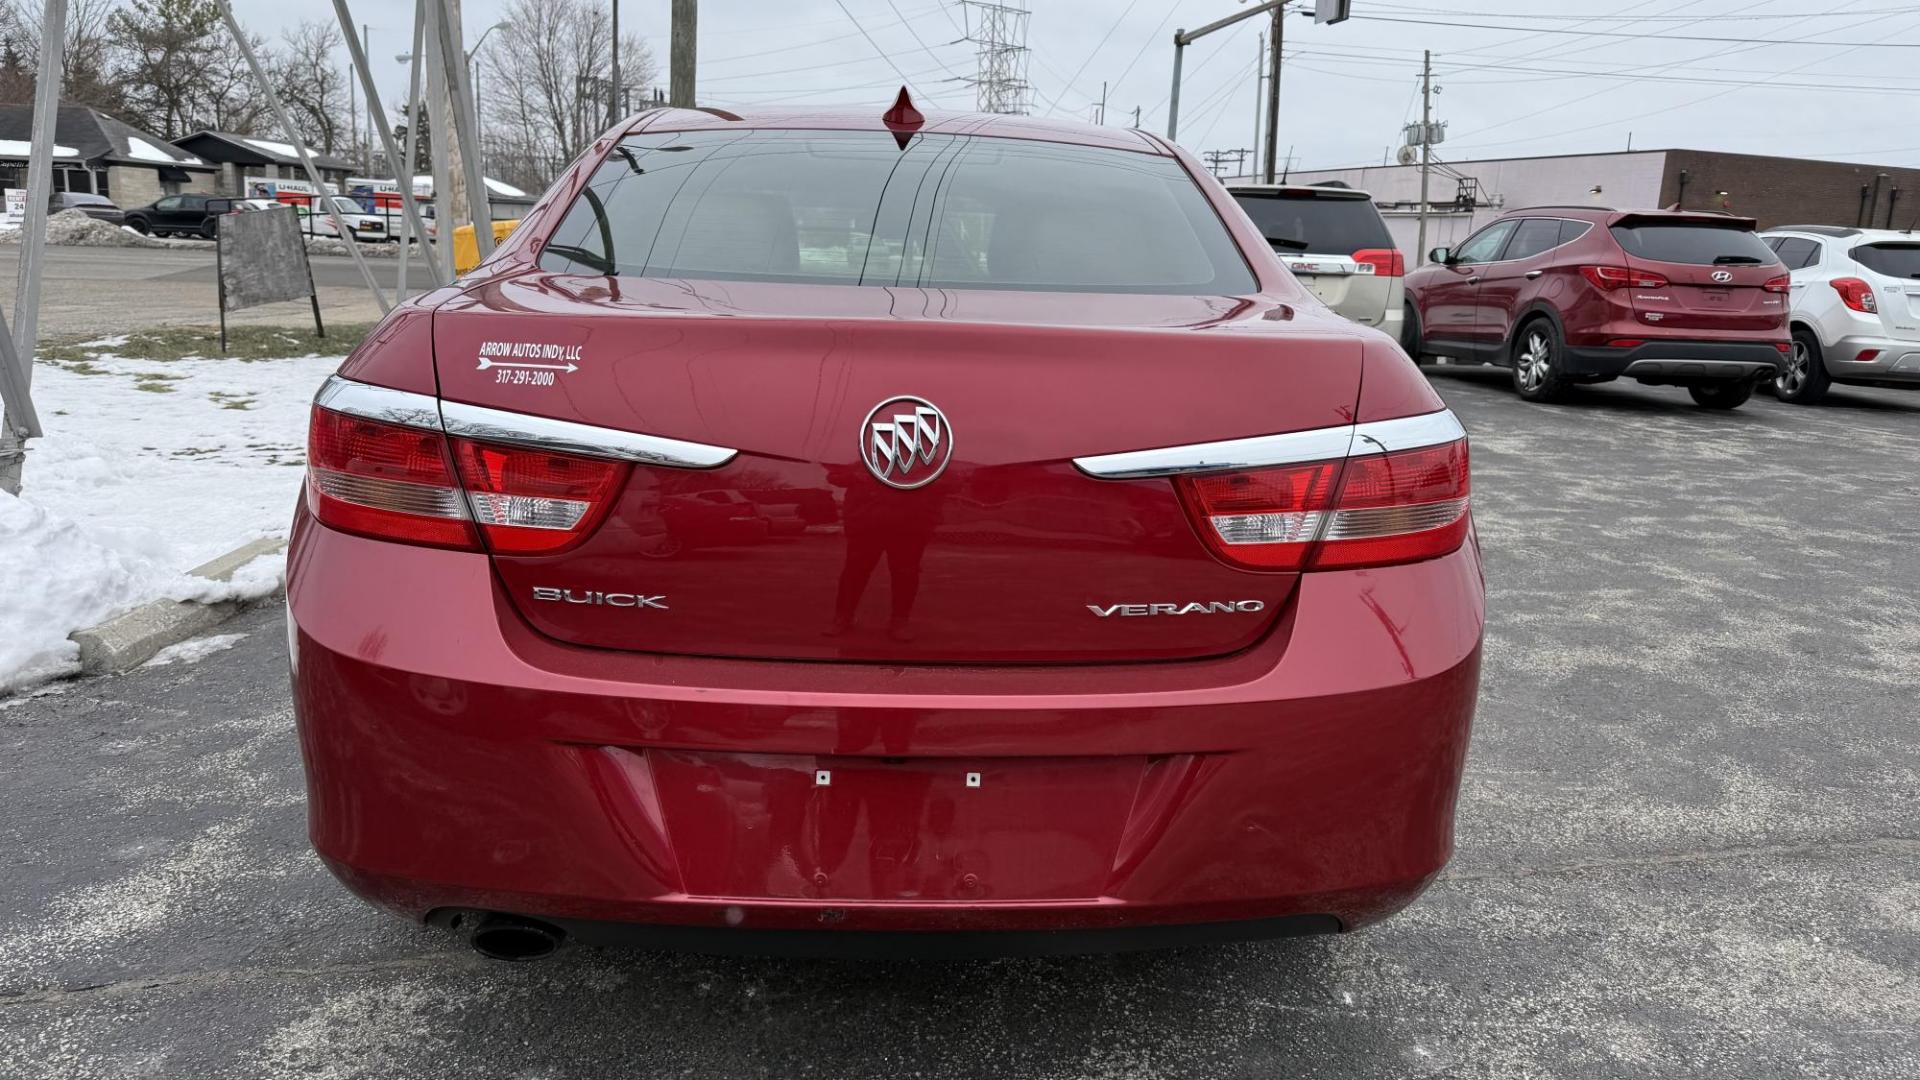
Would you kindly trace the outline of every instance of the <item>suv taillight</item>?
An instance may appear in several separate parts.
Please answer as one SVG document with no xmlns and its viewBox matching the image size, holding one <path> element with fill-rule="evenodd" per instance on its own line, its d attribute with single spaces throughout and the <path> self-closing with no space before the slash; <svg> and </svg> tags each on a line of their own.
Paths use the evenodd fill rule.
<svg viewBox="0 0 1920 1080">
<path fill-rule="evenodd" d="M 1415 562 L 1448 554 L 1459 548 L 1467 535 L 1470 482 L 1467 442 L 1463 439 L 1437 446 L 1346 459 L 1175 478 L 1184 503 L 1211 552 L 1228 564 L 1249 570 L 1282 571 L 1349 569 Z"/>
<path fill-rule="evenodd" d="M 1786 294 L 1791 290 L 1791 279 L 1789 275 L 1778 275 L 1767 280 L 1762 287 L 1764 291 L 1773 293 Z"/>
<path fill-rule="evenodd" d="M 1363 249 L 1354 253 L 1353 257 L 1358 264 L 1370 267 L 1375 276 L 1403 277 L 1405 273 L 1404 255 L 1397 249 Z"/>
<path fill-rule="evenodd" d="M 1855 311 L 1866 313 L 1877 313 L 1877 301 L 1871 286 L 1862 279 L 1850 277 L 1833 279 L 1830 284 L 1837 291 L 1846 307 Z"/>
<path fill-rule="evenodd" d="M 1669 285 L 1668 279 L 1660 275 L 1645 271 L 1616 266 L 1591 265 L 1580 267 L 1580 273 L 1595 287 L 1604 290 L 1624 288 L 1663 288 Z"/>
<path fill-rule="evenodd" d="M 477 551 L 483 533 L 488 547 L 501 554 L 552 554 L 585 539 L 605 516 L 625 474 L 625 464 L 534 449 L 447 438 L 439 432 L 367 419 L 315 406 L 310 422 L 307 503 L 316 519 L 333 528 L 383 540 Z"/>
</svg>

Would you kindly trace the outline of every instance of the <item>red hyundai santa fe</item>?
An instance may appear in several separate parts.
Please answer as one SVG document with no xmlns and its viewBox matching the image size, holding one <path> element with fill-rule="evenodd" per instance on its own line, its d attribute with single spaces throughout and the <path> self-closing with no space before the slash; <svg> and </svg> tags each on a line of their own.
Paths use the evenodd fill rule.
<svg viewBox="0 0 1920 1080">
<path fill-rule="evenodd" d="M 1577 385 L 1631 378 L 1644 384 L 1681 386 L 1702 408 L 1731 409 L 1746 403 L 1757 384 L 1776 378 L 1792 346 L 1787 326 L 1789 277 L 1778 257 L 1754 232 L 1756 220 L 1711 212 L 1621 211 L 1589 206 L 1539 206 L 1509 211 L 1453 248 L 1434 248 L 1429 263 L 1406 276 L 1401 342 L 1411 356 L 1439 354 L 1510 367 L 1517 395 L 1535 403 L 1561 401 Z"/>
<path fill-rule="evenodd" d="M 480 269 L 395 311 L 324 385 L 312 408 L 308 484 L 294 524 L 288 583 L 293 685 L 316 850 L 349 889 L 400 916 L 454 929 L 491 957 L 531 959 L 566 941 L 629 941 L 719 951 L 1078 951 L 1358 929 L 1410 903 L 1445 865 L 1478 681 L 1484 603 L 1463 429 L 1393 340 L 1335 316 L 1292 280 L 1241 210 L 1186 152 L 1147 133 L 1000 116 L 660 109 L 640 114 L 595 142 Z"/>
</svg>

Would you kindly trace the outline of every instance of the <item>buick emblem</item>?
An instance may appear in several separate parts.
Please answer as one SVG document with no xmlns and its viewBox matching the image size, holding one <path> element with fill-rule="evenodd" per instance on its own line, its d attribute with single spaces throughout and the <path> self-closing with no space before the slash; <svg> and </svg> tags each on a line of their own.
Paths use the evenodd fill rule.
<svg viewBox="0 0 1920 1080">
<path fill-rule="evenodd" d="M 924 398 L 900 396 L 883 401 L 868 413 L 861 427 L 861 456 L 870 472 L 881 482 L 897 489 L 908 490 L 922 487 L 937 478 L 947 468 L 952 452 L 952 430 L 944 414 Z"/>
<path fill-rule="evenodd" d="M 1711 279 L 1717 283 L 1724 283 L 1731 282 L 1733 278 L 1733 274 L 1729 271 L 1725 270 L 1716 270 L 1711 273 Z"/>
</svg>

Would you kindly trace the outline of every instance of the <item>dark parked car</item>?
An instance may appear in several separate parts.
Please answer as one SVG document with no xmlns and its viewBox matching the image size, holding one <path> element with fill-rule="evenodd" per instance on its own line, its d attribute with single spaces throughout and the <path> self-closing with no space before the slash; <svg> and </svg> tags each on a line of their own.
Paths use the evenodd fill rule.
<svg viewBox="0 0 1920 1080">
<path fill-rule="evenodd" d="M 1435 248 L 1430 263 L 1407 276 L 1402 342 L 1411 356 L 1436 353 L 1511 367 L 1516 391 L 1527 401 L 1559 401 L 1573 385 L 1630 377 L 1645 384 L 1682 386 L 1704 408 L 1734 408 L 1748 400 L 1756 384 L 1772 379 L 1784 365 L 1791 345 L 1787 325 L 1789 278 L 1784 264 L 1754 232 L 1755 220 L 1714 213 L 1662 211 L 1619 211 L 1593 207 L 1535 207 L 1508 212 L 1454 248 Z"/>
<path fill-rule="evenodd" d="M 66 210 L 78 210 L 87 216 L 116 226 L 124 223 L 124 212 L 104 196 L 79 192 L 57 192 L 52 196 L 49 207 L 50 213 L 59 213 Z"/>
<path fill-rule="evenodd" d="M 166 196 L 151 204 L 125 211 L 125 224 L 140 232 L 165 237 L 177 234 L 196 235 L 211 239 L 217 235 L 219 216 L 232 212 L 236 199 L 189 194 Z"/>
</svg>

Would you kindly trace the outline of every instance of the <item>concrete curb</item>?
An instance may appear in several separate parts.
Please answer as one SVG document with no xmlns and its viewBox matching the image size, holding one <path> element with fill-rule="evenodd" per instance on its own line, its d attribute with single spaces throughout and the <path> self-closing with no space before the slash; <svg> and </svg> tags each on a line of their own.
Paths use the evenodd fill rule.
<svg viewBox="0 0 1920 1080">
<path fill-rule="evenodd" d="M 243 602 L 200 603 L 158 599 L 96 626 L 71 633 L 68 637 L 80 647 L 81 674 L 90 675 L 123 672 L 144 662 L 168 646 L 192 638 L 232 617 L 246 606 Z M 193 575 L 217 581 L 228 581 L 236 571 L 258 557 L 276 552 L 285 547 L 285 540 L 264 538 L 255 540 L 190 571 Z"/>
</svg>

